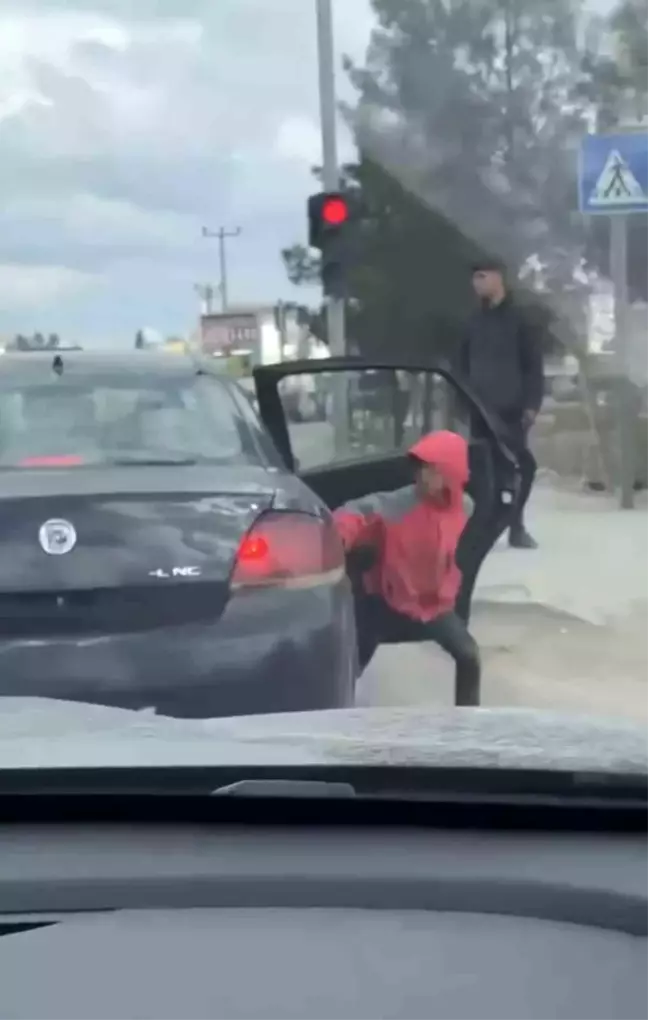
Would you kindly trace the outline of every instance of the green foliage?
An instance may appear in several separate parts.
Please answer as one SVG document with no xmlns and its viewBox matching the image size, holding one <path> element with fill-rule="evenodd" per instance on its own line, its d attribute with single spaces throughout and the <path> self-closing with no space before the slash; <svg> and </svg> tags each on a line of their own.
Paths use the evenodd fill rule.
<svg viewBox="0 0 648 1020">
<path fill-rule="evenodd" d="M 645 120 L 648 116 L 648 11 L 644 0 L 624 0 L 605 23 L 594 26 L 582 64 L 584 73 L 582 92 L 596 112 L 596 130 L 603 132 L 617 129 L 628 121 Z M 634 215 L 629 221 L 628 244 L 629 293 L 632 299 L 648 300 L 648 215 Z M 590 264 L 605 274 L 609 273 L 609 222 L 604 218 L 594 217 L 588 226 L 587 257 Z"/>
<path fill-rule="evenodd" d="M 314 284 L 319 281 L 319 258 L 310 251 L 305 245 L 296 244 L 288 248 L 283 249 L 281 253 L 288 278 L 293 285 Z"/>
<path fill-rule="evenodd" d="M 586 17 L 581 0 L 372 0 L 377 23 L 364 66 L 345 64 L 358 98 L 344 110 L 361 154 L 357 165 L 345 168 L 345 183 L 360 186 L 368 215 L 359 229 L 357 261 L 352 273 L 347 333 L 362 352 L 438 356 L 451 352 L 473 305 L 470 283 L 470 264 L 484 253 L 498 256 L 509 266 L 511 282 L 534 313 L 559 323 L 554 335 L 574 346 L 582 334 L 584 300 L 588 292 L 583 267 L 605 269 L 607 241 L 603 222 L 587 222 L 576 209 L 576 169 L 579 140 L 595 119 L 599 128 L 616 125 L 627 105 L 645 106 L 647 39 L 645 0 L 623 0 L 610 20 L 585 33 Z M 318 261 L 299 245 L 283 253 L 291 282 L 312 284 L 318 277 Z M 631 234 L 631 272 L 646 279 L 645 231 L 637 218 Z"/>
</svg>

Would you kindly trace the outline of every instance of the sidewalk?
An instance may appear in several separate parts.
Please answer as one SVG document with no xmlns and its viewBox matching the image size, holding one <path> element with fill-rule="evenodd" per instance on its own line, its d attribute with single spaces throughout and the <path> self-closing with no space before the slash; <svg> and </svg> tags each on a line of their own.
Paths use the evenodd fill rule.
<svg viewBox="0 0 648 1020">
<path fill-rule="evenodd" d="M 538 604 L 567 613 L 594 624 L 621 621 L 636 612 L 646 612 L 648 596 L 648 516 L 645 493 L 637 497 L 637 509 L 630 511 L 619 510 L 616 501 L 607 496 L 555 488 L 545 480 L 535 487 L 528 516 L 528 526 L 541 547 L 535 552 L 512 550 L 503 541 L 491 553 L 482 567 L 475 596 L 478 601 Z"/>
<path fill-rule="evenodd" d="M 536 551 L 510 550 L 505 542 L 492 551 L 482 569 L 474 601 L 471 628 L 480 645 L 484 669 L 482 704 L 529 706 L 583 714 L 621 717 L 648 724 L 648 516 L 644 505 L 633 511 L 619 511 L 613 501 L 603 496 L 556 490 L 546 483 L 538 486 L 529 515 L 529 526 L 541 547 Z M 360 704 L 451 704 L 453 694 L 453 670 L 449 659 L 434 645 L 409 645 L 382 648 L 361 680 L 357 696 Z"/>
</svg>

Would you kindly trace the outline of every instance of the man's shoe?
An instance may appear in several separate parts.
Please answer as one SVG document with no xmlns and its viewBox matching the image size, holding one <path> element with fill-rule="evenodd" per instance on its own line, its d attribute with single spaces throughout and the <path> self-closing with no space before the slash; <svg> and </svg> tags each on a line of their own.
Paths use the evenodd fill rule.
<svg viewBox="0 0 648 1020">
<path fill-rule="evenodd" d="M 525 528 L 511 530 L 509 534 L 509 545 L 511 548 L 533 550 L 538 548 L 538 544 Z"/>
</svg>

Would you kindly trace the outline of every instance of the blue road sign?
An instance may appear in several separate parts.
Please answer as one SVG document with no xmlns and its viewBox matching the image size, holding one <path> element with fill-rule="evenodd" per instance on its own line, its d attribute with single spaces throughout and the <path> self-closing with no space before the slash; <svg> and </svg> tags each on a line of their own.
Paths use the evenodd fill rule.
<svg viewBox="0 0 648 1020">
<path fill-rule="evenodd" d="M 582 213 L 608 215 L 648 212 L 648 133 L 645 129 L 633 132 L 605 135 L 587 135 L 582 139 L 579 164 L 579 208 Z"/>
</svg>

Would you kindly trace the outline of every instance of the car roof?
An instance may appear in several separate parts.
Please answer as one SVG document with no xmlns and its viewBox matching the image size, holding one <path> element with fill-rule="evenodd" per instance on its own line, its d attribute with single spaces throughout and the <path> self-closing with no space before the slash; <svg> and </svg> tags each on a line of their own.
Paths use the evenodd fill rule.
<svg viewBox="0 0 648 1020">
<path fill-rule="evenodd" d="M 146 375 L 167 375 L 176 377 L 191 376 L 203 371 L 217 378 L 222 378 L 207 359 L 192 355 L 175 352 L 138 350 L 124 351 L 59 350 L 53 349 L 48 351 L 5 352 L 0 358 L 0 374 L 9 374 L 18 371 L 21 375 L 33 372 L 37 375 L 45 365 L 52 365 L 54 359 L 61 359 L 64 369 L 73 373 L 108 374 L 116 372 Z"/>
</svg>

